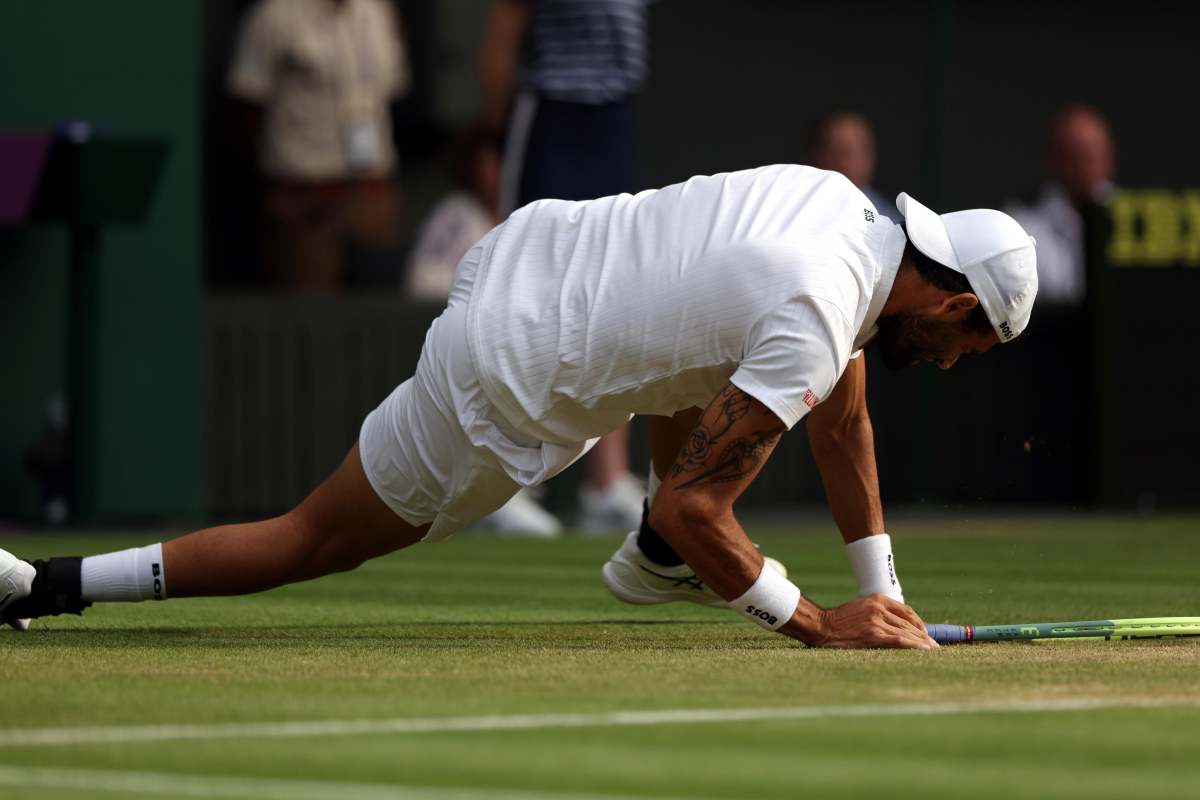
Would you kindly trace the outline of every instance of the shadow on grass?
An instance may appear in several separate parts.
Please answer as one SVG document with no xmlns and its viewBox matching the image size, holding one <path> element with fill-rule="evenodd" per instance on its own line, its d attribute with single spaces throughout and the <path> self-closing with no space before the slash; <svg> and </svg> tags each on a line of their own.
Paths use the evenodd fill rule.
<svg viewBox="0 0 1200 800">
<path fill-rule="evenodd" d="M 306 624 L 251 624 L 222 627 L 171 627 L 149 626 L 78 628 L 61 629 L 33 627 L 25 634 L 11 633 L 21 639 L 47 635 L 75 636 L 104 634 L 173 635 L 205 635 L 218 632 L 254 631 L 286 631 L 343 630 L 418 627 L 443 628 L 494 628 L 498 627 L 559 628 L 582 626 L 615 625 L 646 627 L 667 627 L 725 625 L 740 620 L 652 620 L 630 619 L 581 619 L 577 620 L 491 620 L 477 621 L 455 620 L 442 621 L 430 620 L 402 620 L 391 622 L 356 623 L 350 624 L 329 622 Z"/>
<path fill-rule="evenodd" d="M 709 626 L 732 624 L 739 620 L 692 620 L 582 619 L 547 621 L 404 621 L 395 623 L 250 625 L 231 627 L 119 627 L 57 629 L 51 628 L 36 629 L 1 641 L 9 648 L 77 647 L 84 646 L 166 649 L 188 646 L 226 645 L 275 647 L 286 646 L 327 647 L 332 644 L 373 642 L 397 644 L 435 644 L 439 647 L 474 646 L 482 642 L 533 642 L 562 646 L 635 644 L 639 649 L 648 645 L 676 648 L 687 643 L 692 633 L 699 633 Z M 690 632 L 687 638 L 660 635 L 681 628 Z M 624 627 L 626 636 L 596 629 L 615 626 Z M 635 630 L 643 631 L 643 635 L 627 638 Z"/>
</svg>

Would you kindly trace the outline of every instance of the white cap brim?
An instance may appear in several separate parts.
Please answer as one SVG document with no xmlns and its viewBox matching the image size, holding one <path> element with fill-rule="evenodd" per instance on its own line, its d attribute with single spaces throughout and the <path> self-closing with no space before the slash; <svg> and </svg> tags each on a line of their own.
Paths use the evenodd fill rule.
<svg viewBox="0 0 1200 800">
<path fill-rule="evenodd" d="M 909 240 L 915 248 L 931 259 L 963 274 L 963 270 L 944 223 L 939 215 L 910 196 L 906 193 L 900 193 L 896 200 L 897 208 L 904 218 Z"/>
<path fill-rule="evenodd" d="M 1038 287 L 1035 242 L 1011 216 L 992 209 L 974 209 L 939 215 L 904 192 L 896 200 L 897 207 L 904 218 L 909 240 L 918 251 L 936 262 L 965 275 L 1000 340 L 1006 342 L 1018 336 L 1027 326 Z"/>
</svg>

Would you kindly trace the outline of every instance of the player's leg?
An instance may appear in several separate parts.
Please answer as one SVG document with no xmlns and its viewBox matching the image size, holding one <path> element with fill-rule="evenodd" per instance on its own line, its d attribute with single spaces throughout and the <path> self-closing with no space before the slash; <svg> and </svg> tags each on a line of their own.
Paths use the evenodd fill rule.
<svg viewBox="0 0 1200 800">
<path fill-rule="evenodd" d="M 652 471 L 660 481 L 676 460 L 688 437 L 695 427 L 703 409 L 696 407 L 681 411 L 670 417 L 649 417 L 648 440 L 651 453 Z"/>
<path fill-rule="evenodd" d="M 638 548 L 655 563 L 665 566 L 677 566 L 685 562 L 648 524 L 648 515 L 659 485 L 669 469 L 673 465 L 702 412 L 701 408 L 692 408 L 679 412 L 672 417 L 649 417 L 648 440 L 651 453 L 651 469 L 646 502 L 643 512 L 637 540 Z"/>
<path fill-rule="evenodd" d="M 704 584 L 678 554 L 648 523 L 649 510 L 660 483 L 676 460 L 696 424 L 702 409 L 694 408 L 682 411 L 671 417 L 650 417 L 648 436 L 651 453 L 651 472 L 647 498 L 639 528 L 628 535 L 622 545 L 602 569 L 603 578 L 611 593 L 619 599 L 633 604 L 653 604 L 677 601 L 685 601 L 713 607 L 725 608 L 728 604 Z M 765 563 L 781 574 L 787 576 L 787 569 L 775 559 L 766 556 Z"/>
<path fill-rule="evenodd" d="M 293 510 L 281 516 L 253 523 L 222 526 L 201 530 L 165 543 L 84 558 L 57 558 L 33 562 L 28 588 L 2 610 L 6 622 L 63 613 L 81 613 L 90 603 L 253 593 L 354 568 L 365 561 L 418 542 L 429 526 L 411 526 L 382 502 L 366 479 L 356 444 L 336 471 Z"/>
<path fill-rule="evenodd" d="M 337 470 L 293 510 L 281 516 L 255 523 L 223 526 L 201 530 L 163 544 L 164 568 L 170 580 L 170 596 L 177 597 L 245 594 L 352 569 L 369 560 L 418 542 L 429 526 L 414 527 L 399 517 L 381 501 L 366 478 L 356 443 Z"/>
<path fill-rule="evenodd" d="M 466 337 L 466 307 L 483 243 L 479 243 L 461 261 L 447 309 L 431 326 L 414 376 L 397 387 L 364 421 L 359 441 L 336 472 L 291 513 L 264 522 L 207 529 L 171 542 L 86 559 L 62 558 L 29 565 L 0 550 L 0 617 L 15 624 L 28 617 L 82 612 L 92 601 L 162 599 L 166 597 L 249 593 L 352 568 L 370 558 L 407 546 L 424 537 L 442 539 L 499 507 L 519 489 L 495 453 L 473 439 L 487 440 L 489 430 L 480 426 L 492 412 L 469 359 Z"/>
<path fill-rule="evenodd" d="M 648 418 L 648 436 L 651 453 L 651 471 L 648 492 L 639 529 L 630 533 L 618 550 L 602 569 L 605 584 L 618 599 L 635 604 L 651 604 L 681 600 L 694 602 L 714 607 L 725 607 L 725 601 L 707 588 L 678 555 L 648 524 L 648 512 L 662 478 L 675 460 L 701 409 L 690 409 L 671 417 L 652 416 Z"/>
</svg>

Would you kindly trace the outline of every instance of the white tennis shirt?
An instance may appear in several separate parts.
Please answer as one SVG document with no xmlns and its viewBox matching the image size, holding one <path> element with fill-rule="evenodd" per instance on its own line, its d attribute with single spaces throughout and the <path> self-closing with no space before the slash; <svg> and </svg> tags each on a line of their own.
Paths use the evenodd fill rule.
<svg viewBox="0 0 1200 800">
<path fill-rule="evenodd" d="M 660 189 L 579 202 L 542 200 L 519 209 L 494 232 L 483 255 L 468 309 L 468 344 L 484 393 L 516 429 L 545 442 L 569 446 L 597 437 L 622 425 L 634 414 L 668 415 L 693 406 L 705 407 L 729 381 L 764 404 L 790 429 L 832 390 L 852 356 L 870 336 L 894 280 L 906 241 L 902 229 L 878 213 L 865 195 L 840 174 L 802 166 L 778 165 L 697 178 Z"/>
</svg>

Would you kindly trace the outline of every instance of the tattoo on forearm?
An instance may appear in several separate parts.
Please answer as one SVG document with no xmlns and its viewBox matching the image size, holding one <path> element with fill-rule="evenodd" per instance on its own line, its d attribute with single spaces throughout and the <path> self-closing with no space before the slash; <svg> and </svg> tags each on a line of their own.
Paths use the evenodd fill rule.
<svg viewBox="0 0 1200 800">
<path fill-rule="evenodd" d="M 750 414 L 753 407 L 752 397 L 731 384 L 722 391 L 714 405 L 701 418 L 689 436 L 670 473 L 670 478 L 689 473 L 698 473 L 673 488 L 679 490 L 705 483 L 734 481 L 753 473 L 782 435 L 785 426 L 766 409 L 760 411 L 765 426 L 760 430 L 725 441 L 727 435 L 735 423 Z"/>
</svg>

